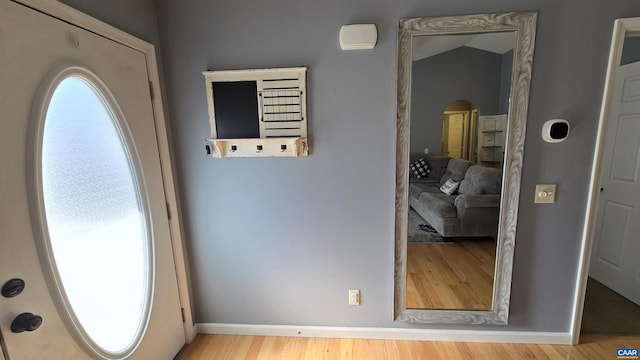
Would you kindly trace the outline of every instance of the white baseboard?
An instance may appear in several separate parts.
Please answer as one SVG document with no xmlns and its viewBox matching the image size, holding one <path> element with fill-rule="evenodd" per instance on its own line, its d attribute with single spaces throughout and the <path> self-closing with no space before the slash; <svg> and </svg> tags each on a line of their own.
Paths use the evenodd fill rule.
<svg viewBox="0 0 640 360">
<path fill-rule="evenodd" d="M 508 331 L 455 330 L 425 329 L 385 328 L 361 327 L 336 327 L 312 326 L 266 325 L 226 324 L 216 323 L 199 323 L 195 325 L 199 334 L 214 334 L 268 336 L 307 337 L 332 338 L 374 339 L 465 342 L 510 343 L 552 344 L 571 345 L 571 332 L 542 332 Z"/>
</svg>

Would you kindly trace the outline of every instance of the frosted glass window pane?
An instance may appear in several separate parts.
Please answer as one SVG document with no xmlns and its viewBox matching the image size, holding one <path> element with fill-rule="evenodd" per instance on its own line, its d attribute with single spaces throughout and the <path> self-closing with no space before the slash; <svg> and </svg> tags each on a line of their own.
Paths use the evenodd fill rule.
<svg viewBox="0 0 640 360">
<path fill-rule="evenodd" d="M 129 153 L 112 116 L 105 103 L 83 78 L 69 77 L 62 81 L 53 94 L 45 120 L 42 153 L 42 173 L 44 202 L 50 241 L 58 272 L 64 286 L 65 295 L 83 329 L 98 346 L 108 353 L 122 353 L 132 346 L 142 330 L 148 291 L 149 261 L 147 253 L 149 244 L 144 211 L 140 205 L 139 192 Z"/>
</svg>

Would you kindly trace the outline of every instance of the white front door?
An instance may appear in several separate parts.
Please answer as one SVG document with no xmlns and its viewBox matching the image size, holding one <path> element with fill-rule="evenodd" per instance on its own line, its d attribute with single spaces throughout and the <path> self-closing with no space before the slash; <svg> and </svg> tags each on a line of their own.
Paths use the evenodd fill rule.
<svg viewBox="0 0 640 360">
<path fill-rule="evenodd" d="M 612 113 L 608 127 L 601 178 L 601 190 L 591 262 L 589 274 L 595 279 L 632 301 L 640 305 L 640 245 L 640 61 L 620 67 L 616 91 L 613 101 Z"/>
<path fill-rule="evenodd" d="M 0 298 L 0 340 L 6 360 L 40 359 L 172 359 L 185 341 L 149 84 L 145 54 L 9 0 L 0 0 L 0 281 L 4 294 Z M 2 286 L 13 278 L 15 286 Z M 24 290 L 20 292 L 20 281 L 24 281 Z"/>
</svg>

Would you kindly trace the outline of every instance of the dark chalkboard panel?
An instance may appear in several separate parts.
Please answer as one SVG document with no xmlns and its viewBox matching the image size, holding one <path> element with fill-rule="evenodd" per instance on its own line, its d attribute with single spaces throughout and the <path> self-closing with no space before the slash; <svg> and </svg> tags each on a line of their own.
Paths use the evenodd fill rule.
<svg viewBox="0 0 640 360">
<path fill-rule="evenodd" d="M 217 139 L 225 139 L 260 138 L 260 134 L 257 101 L 257 85 L 256 81 L 239 81 L 235 82 L 212 82 L 213 88 Z"/>
</svg>

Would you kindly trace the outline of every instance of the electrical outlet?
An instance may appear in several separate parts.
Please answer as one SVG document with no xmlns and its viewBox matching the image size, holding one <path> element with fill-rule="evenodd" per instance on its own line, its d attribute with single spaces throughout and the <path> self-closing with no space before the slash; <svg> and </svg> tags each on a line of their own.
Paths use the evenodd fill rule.
<svg viewBox="0 0 640 360">
<path fill-rule="evenodd" d="M 424 154 L 429 154 L 429 148 L 424 148 Z"/>
<path fill-rule="evenodd" d="M 360 290 L 354 289 L 350 289 L 349 292 L 349 305 L 360 305 Z"/>
</svg>

